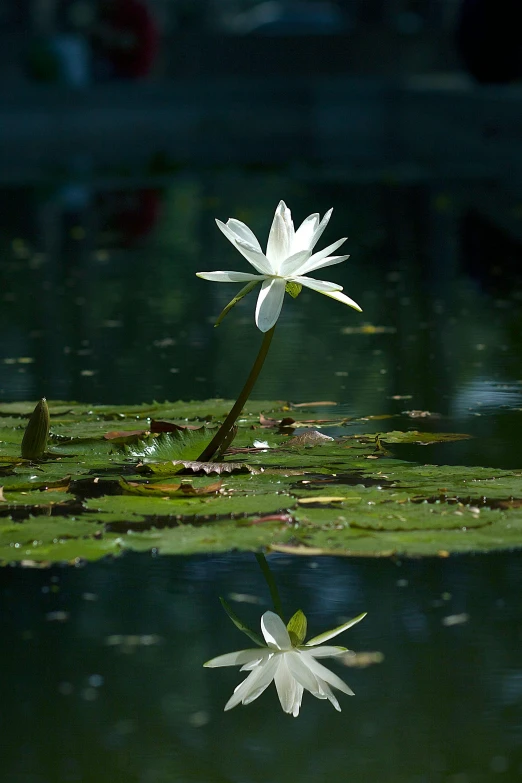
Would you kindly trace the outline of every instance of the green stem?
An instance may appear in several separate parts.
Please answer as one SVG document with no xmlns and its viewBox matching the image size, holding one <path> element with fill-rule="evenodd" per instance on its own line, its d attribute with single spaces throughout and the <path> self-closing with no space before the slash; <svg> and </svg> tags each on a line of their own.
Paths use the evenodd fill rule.
<svg viewBox="0 0 522 783">
<path fill-rule="evenodd" d="M 212 460 L 229 434 L 241 412 L 253 388 L 262 368 L 271 343 L 275 328 L 275 326 L 265 333 L 261 347 L 247 380 L 237 400 L 223 423 L 214 437 L 201 454 L 197 461 L 206 462 Z"/>
<path fill-rule="evenodd" d="M 267 561 L 265 555 L 261 553 L 256 553 L 255 555 L 258 563 L 269 588 L 275 611 L 281 618 L 284 623 L 284 619 L 282 605 L 276 583 Z"/>
</svg>

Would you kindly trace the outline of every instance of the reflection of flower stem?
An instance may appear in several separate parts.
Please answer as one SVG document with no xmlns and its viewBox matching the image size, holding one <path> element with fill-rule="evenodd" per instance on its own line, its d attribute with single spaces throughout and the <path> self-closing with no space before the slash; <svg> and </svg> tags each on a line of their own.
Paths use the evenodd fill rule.
<svg viewBox="0 0 522 783">
<path fill-rule="evenodd" d="M 261 370 L 270 346 L 275 328 L 275 326 L 264 334 L 262 345 L 246 382 L 237 400 L 223 423 L 214 437 L 201 454 L 197 460 L 203 462 L 212 460 L 218 452 L 223 443 L 229 435 L 247 400 L 253 388 Z"/>
<path fill-rule="evenodd" d="M 256 559 L 260 567 L 269 588 L 275 611 L 281 618 L 284 621 L 282 606 L 277 586 L 274 578 L 264 554 L 260 553 L 256 553 Z"/>
</svg>

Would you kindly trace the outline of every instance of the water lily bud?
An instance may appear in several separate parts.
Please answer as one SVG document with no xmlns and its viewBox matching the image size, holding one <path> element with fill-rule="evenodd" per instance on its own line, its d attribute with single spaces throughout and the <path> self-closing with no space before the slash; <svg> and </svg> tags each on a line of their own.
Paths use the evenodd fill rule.
<svg viewBox="0 0 522 783">
<path fill-rule="evenodd" d="M 49 411 L 46 399 L 42 398 L 36 406 L 32 414 L 26 427 L 21 446 L 21 454 L 22 458 L 30 460 L 36 460 L 42 457 L 46 449 L 50 425 L 50 420 Z"/>
</svg>

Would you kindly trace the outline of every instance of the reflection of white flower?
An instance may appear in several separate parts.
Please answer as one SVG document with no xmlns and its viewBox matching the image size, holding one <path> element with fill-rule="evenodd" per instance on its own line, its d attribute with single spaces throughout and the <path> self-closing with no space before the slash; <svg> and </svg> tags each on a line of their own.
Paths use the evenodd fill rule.
<svg viewBox="0 0 522 783">
<path fill-rule="evenodd" d="M 267 646 L 256 649 L 248 649 L 217 656 L 203 665 L 210 667 L 241 665 L 241 671 L 251 672 L 236 688 L 224 709 L 229 710 L 241 703 L 246 705 L 257 699 L 274 679 L 282 709 L 295 717 L 299 714 L 304 688 L 320 699 L 328 699 L 339 712 L 340 706 L 330 687 L 334 687 L 352 696 L 353 692 L 339 677 L 317 661 L 318 658 L 337 656 L 348 651 L 343 647 L 320 645 L 363 619 L 363 614 L 335 629 L 324 633 L 303 644 L 306 628 L 306 619 L 302 612 L 297 612 L 286 627 L 278 614 L 268 611 L 261 617 L 261 629 Z"/>
<path fill-rule="evenodd" d="M 261 282 L 262 286 L 258 298 L 256 312 L 256 324 L 263 333 L 274 327 L 281 310 L 287 283 L 296 284 L 297 291 L 304 286 L 335 299 L 360 311 L 360 306 L 342 292 L 342 286 L 329 282 L 306 277 L 308 272 L 344 261 L 348 256 L 334 256 L 328 255 L 343 244 L 346 238 L 342 238 L 321 251 L 312 254 L 313 249 L 324 231 L 332 213 L 331 208 L 320 221 L 320 215 L 316 213 L 306 218 L 296 232 L 290 210 L 282 200 L 276 210 L 269 236 L 266 253 L 262 252 L 259 242 L 251 230 L 239 220 L 229 219 L 226 225 L 217 219 L 217 225 L 231 242 L 260 274 L 227 271 L 205 272 L 197 273 L 199 277 L 216 282 Z"/>
</svg>

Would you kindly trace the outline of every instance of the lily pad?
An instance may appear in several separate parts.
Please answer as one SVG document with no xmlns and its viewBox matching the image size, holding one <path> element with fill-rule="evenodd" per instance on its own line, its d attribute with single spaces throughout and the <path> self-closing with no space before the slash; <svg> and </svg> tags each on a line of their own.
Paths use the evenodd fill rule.
<svg viewBox="0 0 522 783">
<path fill-rule="evenodd" d="M 437 443 L 451 442 L 469 439 L 473 436 L 463 433 L 420 432 L 415 430 L 403 432 L 399 431 L 388 432 L 381 435 L 381 439 L 388 444 L 398 443 L 427 445 Z"/>
</svg>

